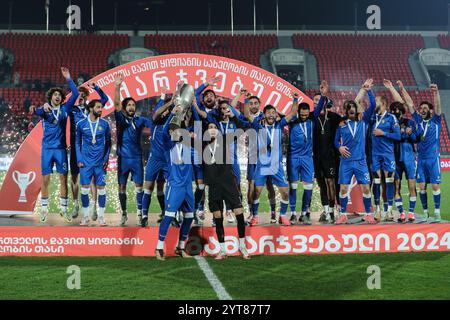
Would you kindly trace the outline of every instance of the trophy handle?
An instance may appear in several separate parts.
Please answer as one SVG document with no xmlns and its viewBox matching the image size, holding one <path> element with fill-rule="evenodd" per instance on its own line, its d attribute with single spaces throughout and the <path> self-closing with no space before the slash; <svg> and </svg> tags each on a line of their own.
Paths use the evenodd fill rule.
<svg viewBox="0 0 450 320">
<path fill-rule="evenodd" d="M 12 174 L 12 177 L 15 183 L 18 184 L 20 183 L 17 181 L 16 174 L 20 175 L 20 172 L 16 170 L 16 172 L 15 170 Z"/>
<path fill-rule="evenodd" d="M 32 181 L 34 181 L 36 177 L 36 173 L 33 171 L 29 171 L 27 175 L 29 180 L 28 185 L 32 183 L 34 182 Z M 30 173 L 33 177 L 30 182 Z"/>
</svg>

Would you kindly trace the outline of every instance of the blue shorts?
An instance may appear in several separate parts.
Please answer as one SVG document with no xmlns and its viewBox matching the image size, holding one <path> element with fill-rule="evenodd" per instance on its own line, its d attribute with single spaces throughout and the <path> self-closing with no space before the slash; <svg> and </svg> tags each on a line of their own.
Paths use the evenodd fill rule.
<svg viewBox="0 0 450 320">
<path fill-rule="evenodd" d="M 90 185 L 94 177 L 94 181 L 95 185 L 100 186 L 105 186 L 106 184 L 106 173 L 101 165 L 96 165 L 98 166 L 85 166 L 80 168 L 80 184 L 83 185 Z"/>
<path fill-rule="evenodd" d="M 395 172 L 396 166 L 395 158 L 393 152 L 392 154 L 376 155 L 372 155 L 372 172 L 376 172 L 381 169 L 385 172 Z"/>
<path fill-rule="evenodd" d="M 235 174 L 237 184 L 240 185 L 241 181 L 241 176 L 240 167 L 238 163 L 234 163 L 232 168 L 233 170 L 234 176 Z"/>
<path fill-rule="evenodd" d="M 184 213 L 189 213 L 194 212 L 194 201 L 195 203 L 194 196 L 192 186 L 191 184 L 181 187 L 173 187 L 168 184 L 166 188 L 165 210 L 167 214 L 169 212 L 174 212 L 181 211 Z"/>
<path fill-rule="evenodd" d="M 152 157 L 152 154 L 150 154 L 145 170 L 145 181 L 156 181 L 157 179 L 161 179 L 161 175 L 165 178 L 168 174 L 168 166 L 167 161 L 165 158 L 161 157 Z"/>
<path fill-rule="evenodd" d="M 270 178 L 273 184 L 277 186 L 278 187 L 288 187 L 288 185 L 283 168 L 284 167 L 280 165 L 276 174 L 266 175 L 262 175 L 261 172 L 261 167 L 257 166 L 255 172 L 255 186 L 259 187 L 264 186 L 265 186 L 268 178 Z"/>
<path fill-rule="evenodd" d="M 417 183 L 424 183 L 441 184 L 440 156 L 436 158 L 424 159 L 418 159 L 417 172 Z"/>
<path fill-rule="evenodd" d="M 56 169 L 58 173 L 63 174 L 68 174 L 68 162 L 67 153 L 66 149 L 42 149 L 41 154 L 41 171 L 42 175 L 47 175 L 53 173 L 53 167 L 56 163 Z"/>
<path fill-rule="evenodd" d="M 248 181 L 252 181 L 255 180 L 255 176 L 256 164 L 248 164 L 247 167 L 247 179 Z"/>
<path fill-rule="evenodd" d="M 406 178 L 409 180 L 415 179 L 416 177 L 416 161 L 413 159 L 409 159 L 406 161 L 399 161 L 396 165 L 395 179 L 398 180 L 402 180 L 403 173 L 405 173 Z"/>
<path fill-rule="evenodd" d="M 300 181 L 308 183 L 314 183 L 314 167 L 313 158 L 310 156 L 301 156 L 299 157 L 293 157 L 288 159 L 288 164 L 287 168 L 288 174 L 288 180 L 291 182 Z"/>
<path fill-rule="evenodd" d="M 194 173 L 194 179 L 197 180 L 204 180 L 204 174 L 203 165 L 201 164 L 195 164 L 193 165 Z"/>
<path fill-rule="evenodd" d="M 341 159 L 340 163 L 339 172 L 339 184 L 344 185 L 351 185 L 353 174 L 356 177 L 358 184 L 370 184 L 370 176 L 369 171 L 367 165 L 366 159 L 345 161 Z"/>
<path fill-rule="evenodd" d="M 118 157 L 118 180 L 119 184 L 123 185 L 127 184 L 128 177 L 131 172 L 132 181 L 137 184 L 143 184 L 143 168 L 142 157 L 128 158 Z"/>
</svg>

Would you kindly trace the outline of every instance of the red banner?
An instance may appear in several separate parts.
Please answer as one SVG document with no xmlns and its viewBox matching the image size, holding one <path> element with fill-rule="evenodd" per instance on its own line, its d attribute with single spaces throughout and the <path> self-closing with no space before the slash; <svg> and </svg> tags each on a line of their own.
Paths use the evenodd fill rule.
<svg viewBox="0 0 450 320">
<path fill-rule="evenodd" d="M 440 166 L 441 170 L 445 171 L 449 171 L 450 169 L 450 158 L 442 158 L 441 156 L 440 161 Z"/>
<path fill-rule="evenodd" d="M 175 91 L 176 84 L 181 78 L 196 88 L 213 76 L 222 76 L 221 80 L 214 88 L 215 92 L 220 96 L 231 99 L 244 87 L 261 99 L 261 106 L 272 104 L 281 112 L 289 111 L 292 104 L 292 93 L 300 91 L 286 81 L 271 73 L 258 67 L 239 61 L 223 57 L 199 54 L 172 54 L 146 58 L 128 63 L 107 71 L 84 83 L 95 82 L 108 95 L 109 99 L 101 116 L 105 116 L 113 111 L 114 83 L 114 74 L 121 73 L 125 76 L 121 91 L 121 98 L 132 97 L 138 100 L 161 95 L 161 87 L 166 86 L 170 92 Z M 29 213 L 33 211 L 40 188 L 41 180 L 40 156 L 41 152 L 42 126 L 38 125 L 25 140 L 17 152 L 0 190 L 0 214 L 12 214 Z M 301 92 L 299 100 L 309 103 L 312 109 L 313 105 L 312 100 Z M 98 98 L 97 92 L 89 88 L 92 99 Z"/>
<path fill-rule="evenodd" d="M 312 254 L 365 253 L 398 252 L 450 251 L 450 224 L 408 224 L 404 225 L 392 224 L 394 225 L 324 226 L 293 227 L 271 226 L 267 227 L 261 226 L 247 228 L 247 249 L 251 255 Z M 158 227 L 138 228 L 62 227 L 0 227 L 0 256 L 154 256 L 158 234 Z M 214 228 L 202 227 L 191 230 L 186 249 L 191 253 L 208 256 L 218 254 L 219 247 Z M 227 255 L 238 255 L 239 242 L 236 227 L 225 227 Z M 166 239 L 166 255 L 172 256 L 177 243 L 179 229 L 171 228 Z"/>
</svg>

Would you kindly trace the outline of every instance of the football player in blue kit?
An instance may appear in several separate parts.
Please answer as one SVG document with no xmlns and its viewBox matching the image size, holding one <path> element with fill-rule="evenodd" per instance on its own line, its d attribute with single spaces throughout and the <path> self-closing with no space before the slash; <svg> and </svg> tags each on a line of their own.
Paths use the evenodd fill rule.
<svg viewBox="0 0 450 320">
<path fill-rule="evenodd" d="M 90 93 L 89 89 L 81 85 L 78 89 L 79 93 L 78 104 L 73 106 L 69 109 L 70 131 L 70 161 L 71 183 L 71 187 L 74 204 L 72 215 L 73 219 L 77 218 L 79 213 L 79 203 L 78 199 L 79 191 L 79 171 L 78 162 L 76 156 L 76 123 L 87 117 L 89 113 L 87 110 L 87 98 L 89 97 Z M 90 203 L 91 217 L 94 222 L 97 218 L 97 191 L 93 180 L 90 186 L 92 198 Z M 98 94 L 103 105 L 105 105 L 108 101 L 108 96 L 103 92 L 104 91 L 93 82 L 88 85 L 91 90 L 95 90 Z"/>
<path fill-rule="evenodd" d="M 257 132 L 257 142 L 256 144 L 258 152 L 255 174 L 255 202 L 258 201 L 263 188 L 266 184 L 267 179 L 272 179 L 272 183 L 277 186 L 281 195 L 280 206 L 280 214 L 279 223 L 285 225 L 290 225 L 289 218 L 286 217 L 286 213 L 289 202 L 288 195 L 288 185 L 282 165 L 282 129 L 292 121 L 296 116 L 298 108 L 298 93 L 294 93 L 294 99 L 291 111 L 284 117 L 280 120 L 277 120 L 278 114 L 274 106 L 270 105 L 266 105 L 263 110 L 263 113 L 256 117 L 252 116 L 249 109 L 249 105 L 245 103 L 244 113 L 245 117 L 251 122 L 253 127 Z M 258 202 L 253 207 L 253 219 L 258 220 Z M 251 226 L 257 224 L 250 221 Z"/>
<path fill-rule="evenodd" d="M 394 146 L 396 141 L 400 141 L 401 137 L 400 127 L 397 118 L 392 114 L 388 112 L 388 99 L 384 96 L 377 96 L 375 113 L 372 117 L 370 123 L 372 131 L 371 133 L 372 169 L 374 180 L 373 192 L 376 209 L 376 217 L 382 221 L 393 219 L 392 210 L 395 192 L 394 177 L 395 179 L 396 164 L 394 152 Z M 386 194 L 388 205 L 386 210 L 380 211 L 381 180 L 382 171 L 384 172 L 386 187 Z"/>
<path fill-rule="evenodd" d="M 421 102 L 417 111 L 415 109 L 414 104 L 411 98 L 403 87 L 401 89 L 405 102 L 417 124 L 417 136 L 418 140 L 417 147 L 417 158 L 418 158 L 416 179 L 419 186 L 421 203 L 424 211 L 422 222 L 428 221 L 429 216 L 428 213 L 427 184 L 431 184 L 434 202 L 434 218 L 430 222 L 441 222 L 440 207 L 441 194 L 440 187 L 441 180 L 440 159 L 440 138 L 442 126 L 441 119 L 441 105 L 439 92 L 436 84 L 431 84 L 430 89 L 433 94 L 434 106 L 431 102 L 425 101 Z"/>
<path fill-rule="evenodd" d="M 416 182 L 415 178 L 416 174 L 416 159 L 415 144 L 417 141 L 417 123 L 412 119 L 408 119 L 405 114 L 406 110 L 404 100 L 394 87 L 391 81 L 384 79 L 383 83 L 385 86 L 391 93 L 395 101 L 390 106 L 390 112 L 396 116 L 400 126 L 401 136 L 401 140 L 395 143 L 395 157 L 396 163 L 395 186 L 395 196 L 394 200 L 400 215 L 397 222 L 404 223 L 407 218 L 409 222 L 415 221 L 414 211 L 416 203 L 417 192 L 416 191 Z M 408 217 L 403 208 L 403 203 L 401 195 L 401 181 L 404 173 L 408 182 L 409 198 L 409 206 Z M 397 83 L 402 90 L 404 89 L 401 81 L 397 81 Z"/>
<path fill-rule="evenodd" d="M 185 245 L 191 226 L 194 216 L 194 197 L 192 185 L 194 172 L 193 168 L 191 138 L 191 134 L 187 129 L 185 122 L 180 129 L 173 130 L 168 127 L 173 117 L 177 112 L 181 112 L 181 106 L 175 106 L 172 110 L 163 128 L 164 136 L 164 141 L 168 166 L 168 173 L 165 203 L 165 214 L 159 226 L 158 240 L 155 253 L 158 260 L 165 260 L 164 251 L 164 244 L 167 233 L 172 221 L 178 211 L 182 212 L 184 216 L 180 227 L 178 244 L 175 250 L 175 254 L 187 259 L 191 256 L 186 252 Z M 192 116 L 196 121 L 200 121 L 196 108 L 192 105 Z M 190 117 L 187 115 L 185 120 Z"/>
<path fill-rule="evenodd" d="M 290 134 L 287 162 L 288 179 L 290 184 L 289 193 L 289 202 L 291 209 L 291 223 L 296 223 L 296 217 L 297 189 L 299 179 L 301 179 L 304 190 L 303 194 L 301 216 L 299 220 L 305 224 L 311 224 L 309 214 L 308 213 L 312 195 L 314 179 L 313 142 L 313 137 L 314 123 L 324 107 L 328 102 L 327 94 L 329 87 L 327 81 L 322 81 L 320 87 L 321 98 L 311 115 L 309 104 L 303 102 L 299 106 L 298 115 L 289 125 L 289 136 Z"/>
<path fill-rule="evenodd" d="M 365 149 L 367 130 L 370 123 L 370 119 L 375 109 L 376 105 L 375 97 L 371 89 L 373 85 L 373 79 L 367 79 L 362 87 L 368 94 L 370 102 L 369 108 L 363 112 L 361 121 L 359 117 L 363 110 L 355 101 L 347 100 L 344 104 L 345 115 L 347 119 L 344 124 L 337 128 L 335 140 L 335 146 L 339 151 L 341 155 L 339 173 L 340 195 L 340 214 L 335 224 L 342 224 L 347 222 L 347 207 L 349 194 L 349 185 L 351 184 L 353 175 L 355 175 L 358 183 L 361 187 L 363 195 L 363 201 L 366 214 L 363 219 L 370 224 L 377 223 L 371 211 L 370 175 L 366 160 L 366 154 Z"/>
<path fill-rule="evenodd" d="M 165 146 L 164 141 L 165 133 L 163 132 L 163 128 L 166 121 L 170 114 L 170 107 L 173 103 L 174 96 L 170 99 L 166 99 L 166 88 L 164 87 L 160 89 L 162 93 L 153 111 L 152 117 L 153 123 L 152 127 L 150 129 L 150 143 L 151 147 L 145 170 L 144 188 L 144 192 L 142 200 L 142 217 L 141 226 L 144 227 L 148 225 L 148 212 L 151 201 L 152 193 L 156 183 L 157 193 L 157 197 L 161 210 L 161 214 L 158 221 L 160 223 L 164 215 L 165 206 L 164 187 L 168 172 L 168 165 L 165 153 Z"/>
<path fill-rule="evenodd" d="M 82 201 L 82 217 L 80 225 L 85 226 L 89 224 L 89 186 L 93 178 L 97 187 L 99 209 L 98 212 L 98 221 L 100 226 L 106 226 L 105 216 L 104 216 L 106 204 L 106 182 L 105 178 L 106 174 L 111 146 L 111 133 L 109 124 L 106 120 L 101 118 L 103 103 L 99 100 L 93 100 L 88 103 L 89 116 L 77 123 L 76 140 L 76 148 L 78 164 L 80 168 L 81 199 Z"/>
<path fill-rule="evenodd" d="M 126 189 L 128 177 L 131 173 L 132 180 L 135 184 L 137 211 L 137 224 L 140 226 L 142 222 L 142 210 L 143 182 L 144 176 L 142 155 L 141 138 L 142 132 L 145 127 L 150 128 L 153 126 L 152 120 L 142 116 L 136 116 L 136 101 L 131 97 L 127 97 L 121 101 L 120 98 L 120 87 L 123 81 L 123 74 L 116 74 L 114 78 L 115 80 L 114 113 L 116 122 L 117 142 L 118 170 L 119 199 L 122 212 L 120 225 L 125 226 L 127 219 L 127 196 Z"/>
<path fill-rule="evenodd" d="M 66 96 L 62 88 L 52 88 L 46 92 L 47 103 L 42 106 L 37 108 L 31 107 L 30 111 L 42 118 L 43 132 L 41 155 L 41 172 L 42 176 L 41 195 L 41 200 L 42 208 L 40 212 L 40 223 L 46 222 L 48 214 L 48 207 L 49 187 L 51 180 L 51 175 L 53 172 L 53 167 L 56 163 L 56 169 L 60 177 L 60 201 L 61 217 L 62 215 L 67 223 L 72 221 L 71 215 L 68 213 L 67 206 L 68 202 L 67 197 L 68 192 L 67 187 L 68 161 L 67 156 L 66 131 L 67 119 L 69 115 L 69 110 L 75 103 L 79 94 L 76 86 L 71 78 L 69 70 L 62 66 L 61 71 L 71 90 L 72 94 L 65 104 L 64 101 Z"/>
</svg>

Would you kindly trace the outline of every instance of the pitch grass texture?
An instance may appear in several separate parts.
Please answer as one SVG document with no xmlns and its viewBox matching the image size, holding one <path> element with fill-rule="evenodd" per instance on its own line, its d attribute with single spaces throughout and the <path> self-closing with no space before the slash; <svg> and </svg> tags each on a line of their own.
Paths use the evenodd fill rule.
<svg viewBox="0 0 450 320">
<path fill-rule="evenodd" d="M 107 173 L 107 200 L 106 213 L 115 213 L 120 212 L 120 203 L 118 197 L 117 175 L 115 171 Z M 441 215 L 443 220 L 450 220 L 450 197 L 446 195 L 450 195 L 450 171 L 442 171 L 441 198 Z M 59 206 L 59 178 L 55 173 L 52 177 L 50 189 L 49 206 L 51 213 L 57 213 Z M 127 186 L 127 211 L 130 213 L 136 213 L 135 186 L 130 180 Z M 320 200 L 319 188 L 315 182 L 311 206 L 311 212 L 317 212 L 323 210 Z M 247 200 L 247 187 L 246 172 L 241 172 L 242 181 L 241 185 L 243 196 L 243 203 L 245 212 L 248 212 Z M 260 198 L 260 212 L 270 212 L 270 207 L 267 195 L 267 191 L 265 188 Z M 150 208 L 150 213 L 155 214 L 159 214 L 161 210 L 156 195 L 156 187 L 152 194 L 152 198 Z M 402 180 L 402 193 L 403 205 L 406 212 L 409 207 L 408 189 L 406 180 Z M 427 189 L 429 213 L 431 217 L 434 213 L 434 204 L 431 186 Z M 301 211 L 301 202 L 303 191 L 302 183 L 299 183 L 297 199 L 297 212 Z M 421 202 L 418 193 L 415 213 L 423 213 Z M 69 185 L 69 210 L 72 210 L 73 204 L 71 193 Z M 277 203 L 277 211 L 278 213 L 280 196 L 275 186 Z M 3 181 L 6 172 L 0 172 L 0 186 Z M 38 200 L 35 211 L 40 210 L 40 200 Z M 204 208 L 208 209 L 207 201 Z M 288 211 L 291 211 L 289 206 Z"/>
<path fill-rule="evenodd" d="M 256 256 L 247 262 L 238 257 L 232 257 L 222 261 L 216 261 L 212 258 L 206 258 L 211 267 L 233 299 L 421 299 L 450 299 L 450 253 L 409 253 L 330 255 L 264 256 Z M 170 257 L 164 263 L 153 258 L 129 257 L 114 258 L 46 257 L 0 257 L 0 300 L 11 299 L 84 299 L 92 300 L 111 299 L 218 299 L 195 260 Z M 66 283 L 69 276 L 66 272 L 69 265 L 78 265 L 81 270 L 81 289 L 68 290 Z M 367 268 L 373 264 L 381 268 L 381 289 L 368 290 L 367 285 Z"/>
</svg>

